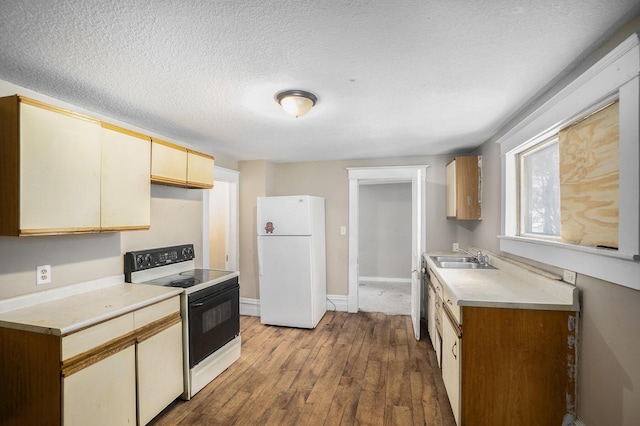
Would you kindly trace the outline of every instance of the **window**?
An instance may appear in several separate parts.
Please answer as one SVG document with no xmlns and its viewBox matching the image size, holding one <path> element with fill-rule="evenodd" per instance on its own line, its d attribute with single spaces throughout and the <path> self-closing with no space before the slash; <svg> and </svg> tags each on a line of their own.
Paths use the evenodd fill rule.
<svg viewBox="0 0 640 426">
<path fill-rule="evenodd" d="M 640 290 L 640 152 L 640 64 L 637 59 L 640 54 L 640 34 L 634 34 L 581 75 L 534 110 L 499 138 L 502 165 L 502 233 L 500 237 L 500 251 Z"/>
<path fill-rule="evenodd" d="M 558 139 L 555 137 L 550 140 L 545 141 L 519 154 L 520 178 L 520 234 L 525 235 L 549 237 L 560 237 L 560 190 L 558 152 Z"/>
</svg>

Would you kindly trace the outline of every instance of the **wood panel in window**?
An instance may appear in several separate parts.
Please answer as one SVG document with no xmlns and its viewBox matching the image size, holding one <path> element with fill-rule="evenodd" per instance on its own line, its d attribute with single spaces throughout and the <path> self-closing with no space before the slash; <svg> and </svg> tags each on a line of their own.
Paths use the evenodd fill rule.
<svg viewBox="0 0 640 426">
<path fill-rule="evenodd" d="M 559 154 L 561 210 L 561 239 L 566 242 L 586 246 L 597 246 L 618 247 L 619 205 L 619 103 L 617 101 L 559 132 Z"/>
</svg>

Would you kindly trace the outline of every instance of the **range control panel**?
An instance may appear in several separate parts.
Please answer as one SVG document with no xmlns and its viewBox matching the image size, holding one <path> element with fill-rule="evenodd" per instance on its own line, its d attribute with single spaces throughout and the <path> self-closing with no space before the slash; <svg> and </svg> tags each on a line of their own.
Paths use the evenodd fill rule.
<svg viewBox="0 0 640 426">
<path fill-rule="evenodd" d="M 193 243 L 183 245 L 159 248 L 144 250 L 127 252 L 124 256 L 124 264 L 125 280 L 130 280 L 131 273 L 143 270 L 164 266 L 169 264 L 182 262 L 195 259 L 195 255 Z"/>
</svg>

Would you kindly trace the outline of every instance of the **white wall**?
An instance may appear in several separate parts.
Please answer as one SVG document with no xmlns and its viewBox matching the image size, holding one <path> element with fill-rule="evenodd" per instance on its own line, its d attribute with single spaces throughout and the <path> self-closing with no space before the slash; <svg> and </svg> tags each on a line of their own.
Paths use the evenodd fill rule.
<svg viewBox="0 0 640 426">
<path fill-rule="evenodd" d="M 359 272 L 361 277 L 369 277 L 399 279 L 411 279 L 411 218 L 412 210 L 411 199 L 412 195 L 410 183 L 361 185 L 359 191 L 360 202 L 359 235 Z"/>
</svg>

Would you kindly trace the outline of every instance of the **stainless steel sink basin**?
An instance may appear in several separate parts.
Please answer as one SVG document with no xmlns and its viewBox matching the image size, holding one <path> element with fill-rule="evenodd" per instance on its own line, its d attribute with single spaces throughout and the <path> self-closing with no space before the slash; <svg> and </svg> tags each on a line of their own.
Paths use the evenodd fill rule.
<svg viewBox="0 0 640 426">
<path fill-rule="evenodd" d="M 446 269 L 497 269 L 490 265 L 482 265 L 477 262 L 474 258 L 470 257 L 444 256 L 431 256 L 431 258 L 438 267 Z"/>
<path fill-rule="evenodd" d="M 474 260 L 472 257 L 452 256 L 431 256 L 432 259 L 436 262 L 474 262 Z"/>
</svg>

